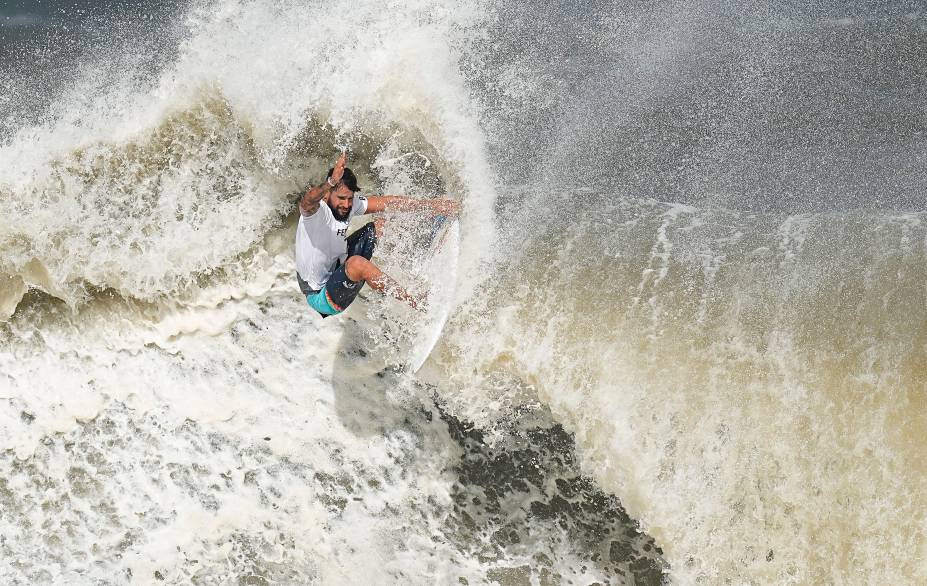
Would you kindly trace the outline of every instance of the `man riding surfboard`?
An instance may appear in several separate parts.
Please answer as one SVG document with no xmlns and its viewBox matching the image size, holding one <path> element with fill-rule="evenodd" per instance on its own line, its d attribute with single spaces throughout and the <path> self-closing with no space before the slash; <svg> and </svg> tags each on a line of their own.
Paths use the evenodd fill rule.
<svg viewBox="0 0 927 586">
<path fill-rule="evenodd" d="M 415 308 L 420 308 L 421 300 L 414 297 L 370 261 L 383 225 L 383 221 L 370 222 L 350 235 L 346 234 L 352 216 L 387 211 L 423 211 L 433 215 L 456 216 L 460 206 L 455 200 L 446 198 L 418 199 L 405 196 L 385 195 L 364 197 L 355 195 L 359 190 L 355 174 L 346 166 L 347 153 L 343 152 L 322 184 L 308 188 L 299 203 L 300 216 L 295 240 L 297 281 L 310 306 L 324 317 L 341 313 L 352 303 L 365 282 L 378 292 L 387 293 Z"/>
</svg>

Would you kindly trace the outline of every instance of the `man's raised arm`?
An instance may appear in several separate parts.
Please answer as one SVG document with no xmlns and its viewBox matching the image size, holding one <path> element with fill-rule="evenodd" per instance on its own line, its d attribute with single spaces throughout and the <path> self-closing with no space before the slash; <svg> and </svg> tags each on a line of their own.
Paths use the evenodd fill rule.
<svg viewBox="0 0 927 586">
<path fill-rule="evenodd" d="M 320 203 L 332 190 L 336 188 L 343 176 L 347 155 L 345 150 L 341 155 L 336 162 L 331 175 L 327 180 L 318 186 L 309 188 L 299 202 L 300 213 L 305 216 L 310 216 L 314 214 L 318 211 Z"/>
</svg>

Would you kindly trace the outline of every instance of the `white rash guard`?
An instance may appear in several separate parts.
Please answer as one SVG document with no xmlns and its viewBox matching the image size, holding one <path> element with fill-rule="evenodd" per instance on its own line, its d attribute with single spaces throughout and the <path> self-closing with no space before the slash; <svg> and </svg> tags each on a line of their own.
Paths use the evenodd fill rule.
<svg viewBox="0 0 927 586">
<path fill-rule="evenodd" d="M 313 214 L 308 216 L 301 213 L 298 223 L 295 244 L 296 269 L 299 275 L 312 289 L 318 290 L 322 289 L 334 270 L 336 260 L 345 261 L 347 254 L 347 236 L 348 226 L 352 217 L 367 212 L 367 198 L 355 195 L 351 210 L 346 221 L 337 221 L 326 201 L 320 201 L 318 210 Z"/>
</svg>

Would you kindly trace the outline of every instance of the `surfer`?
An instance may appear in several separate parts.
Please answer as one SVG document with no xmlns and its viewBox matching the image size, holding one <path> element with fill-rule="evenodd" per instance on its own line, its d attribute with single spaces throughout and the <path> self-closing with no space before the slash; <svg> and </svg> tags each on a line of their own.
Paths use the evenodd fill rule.
<svg viewBox="0 0 927 586">
<path fill-rule="evenodd" d="M 422 301 L 408 292 L 370 261 L 383 226 L 382 220 L 370 222 L 347 236 L 349 221 L 356 215 L 371 214 L 387 210 L 402 211 L 420 211 L 435 215 L 457 216 L 459 205 L 455 200 L 447 198 L 421 199 L 395 195 L 365 196 L 354 195 L 360 190 L 356 177 L 350 168 L 346 167 L 347 153 L 343 152 L 322 184 L 308 188 L 299 203 L 300 216 L 296 236 L 296 255 L 297 281 L 310 306 L 324 317 L 341 313 L 352 303 L 365 283 L 378 292 L 387 293 L 416 309 L 421 309 Z"/>
</svg>

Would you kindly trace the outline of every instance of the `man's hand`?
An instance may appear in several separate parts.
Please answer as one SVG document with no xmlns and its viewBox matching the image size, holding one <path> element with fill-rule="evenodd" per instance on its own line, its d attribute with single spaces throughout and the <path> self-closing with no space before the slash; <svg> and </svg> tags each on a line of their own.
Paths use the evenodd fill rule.
<svg viewBox="0 0 927 586">
<path fill-rule="evenodd" d="M 458 217 L 460 210 L 460 203 L 456 200 L 449 198 L 440 198 L 429 201 L 429 206 L 434 210 L 435 214 L 442 214 L 451 217 Z"/>
<path fill-rule="evenodd" d="M 347 151 L 343 150 L 336 162 L 333 169 L 332 174 L 328 182 L 330 187 L 335 187 L 342 180 L 347 160 Z"/>
</svg>

